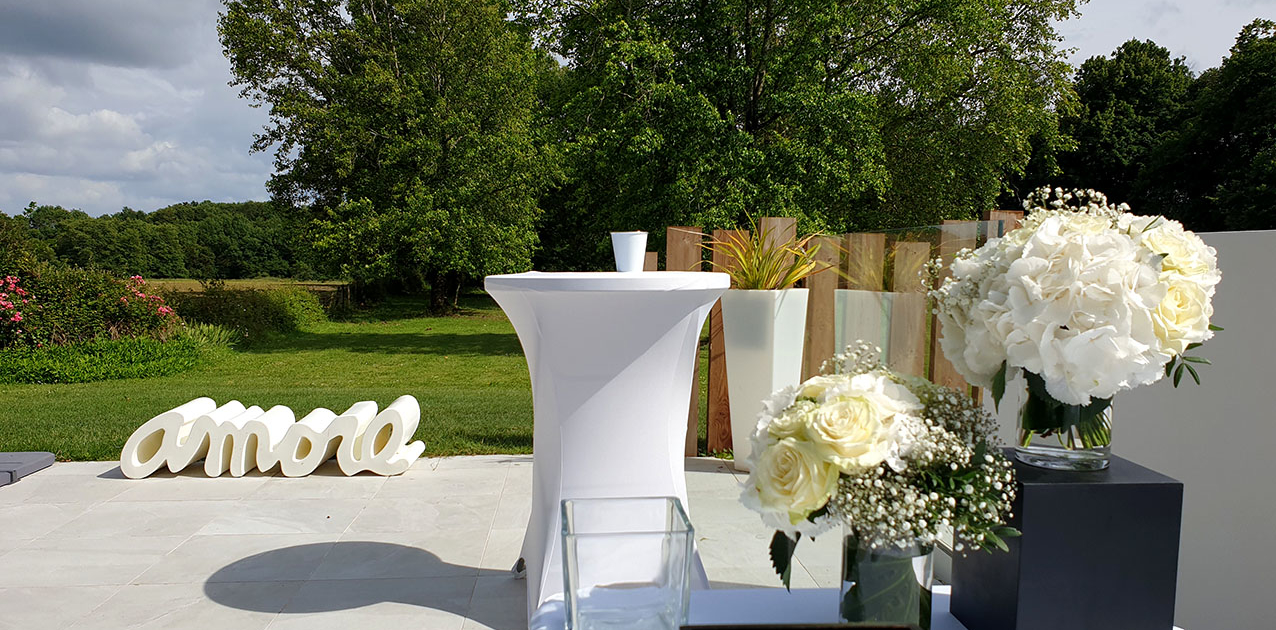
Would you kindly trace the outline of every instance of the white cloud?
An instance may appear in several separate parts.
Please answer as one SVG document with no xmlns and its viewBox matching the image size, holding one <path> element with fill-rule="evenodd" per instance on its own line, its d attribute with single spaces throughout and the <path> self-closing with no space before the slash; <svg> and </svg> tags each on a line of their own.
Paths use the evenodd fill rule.
<svg viewBox="0 0 1276 630">
<path fill-rule="evenodd" d="M 1276 5 L 1276 0 L 1228 0 L 1224 3 L 1213 0 L 1094 0 L 1081 6 L 1081 17 L 1057 25 L 1067 47 L 1077 48 L 1068 58 L 1075 66 L 1093 56 L 1110 54 L 1123 43 L 1131 39 L 1151 40 L 1170 50 L 1172 57 L 1185 56 L 1189 66 L 1197 72 L 1219 65 L 1227 54 L 1241 28 L 1258 17 L 1275 18 L 1270 8 Z"/>
<path fill-rule="evenodd" d="M 270 155 L 248 155 L 252 138 L 266 120 L 264 112 L 249 107 L 229 85 L 229 63 L 222 57 L 214 26 L 219 3 L 208 0 L 175 2 L 132 0 L 111 3 L 58 1 L 7 13 L 0 28 L 0 108 L 0 210 L 14 215 L 32 201 L 82 209 L 93 215 L 115 212 L 125 205 L 145 211 L 180 201 L 209 199 L 226 201 L 267 198 L 264 185 L 272 170 Z M 30 42 L 35 36 L 6 37 L 23 30 L 45 33 L 38 45 Z M 67 19 L 50 27 L 50 16 L 61 13 Z"/>
</svg>

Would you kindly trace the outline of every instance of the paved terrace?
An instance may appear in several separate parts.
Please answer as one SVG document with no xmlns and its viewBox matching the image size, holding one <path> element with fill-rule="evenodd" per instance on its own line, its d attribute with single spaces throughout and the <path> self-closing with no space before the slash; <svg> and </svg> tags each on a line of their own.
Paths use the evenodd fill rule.
<svg viewBox="0 0 1276 630">
<path fill-rule="evenodd" d="M 115 462 L 61 463 L 0 489 L 0 630 L 167 628 L 303 629 L 310 630 L 362 628 L 428 630 L 477 629 L 526 630 L 525 581 L 513 579 L 508 571 L 517 558 L 530 508 L 531 456 L 484 456 L 420 460 L 402 477 L 342 476 L 331 461 L 306 479 L 264 475 L 211 479 L 192 471 L 137 480 L 123 479 Z M 717 460 L 687 460 L 690 512 L 703 560 L 714 587 L 779 586 L 766 554 L 771 532 L 737 501 L 742 476 Z M 841 542 L 831 535 L 800 545 L 793 587 L 835 586 Z"/>
</svg>

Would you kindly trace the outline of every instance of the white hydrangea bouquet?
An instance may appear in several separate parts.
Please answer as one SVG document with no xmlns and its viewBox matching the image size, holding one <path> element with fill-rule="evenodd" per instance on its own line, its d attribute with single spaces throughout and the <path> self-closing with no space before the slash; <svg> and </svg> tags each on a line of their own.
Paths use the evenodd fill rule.
<svg viewBox="0 0 1276 630">
<path fill-rule="evenodd" d="M 988 387 L 999 405 L 1008 379 L 1024 373 L 1028 397 L 1020 412 L 1019 459 L 1048 467 L 1090 469 L 1106 467 L 1111 433 L 1111 399 L 1116 392 L 1152 383 L 1172 373 L 1176 387 L 1186 371 L 1199 384 L 1195 365 L 1209 361 L 1185 354 L 1213 336 L 1211 301 L 1221 277 L 1214 250 L 1177 222 L 1160 217 L 1131 215 L 1128 205 L 1110 206 L 1103 194 L 1090 190 L 1065 191 L 1046 187 L 1033 192 L 1023 204 L 1029 214 L 1021 227 L 976 249 L 959 253 L 951 265 L 952 276 L 930 294 L 943 327 L 941 343 L 945 357 L 972 385 Z M 932 274 L 937 273 L 938 261 L 931 263 Z"/>
<path fill-rule="evenodd" d="M 761 514 L 765 523 L 777 529 L 771 545 L 771 559 L 786 588 L 789 584 L 791 558 L 802 535 L 815 536 L 839 525 L 863 555 L 887 555 L 902 549 L 918 549 L 927 554 L 944 531 L 953 531 L 959 551 L 969 544 L 981 548 L 1006 547 L 1004 538 L 1018 533 L 1005 525 L 1014 495 L 1013 468 L 995 445 L 993 419 L 967 396 L 918 378 L 896 373 L 882 366 L 875 350 L 862 343 L 826 363 L 823 374 L 776 392 L 766 400 L 752 439 L 751 471 L 742 493 L 742 503 Z"/>
</svg>

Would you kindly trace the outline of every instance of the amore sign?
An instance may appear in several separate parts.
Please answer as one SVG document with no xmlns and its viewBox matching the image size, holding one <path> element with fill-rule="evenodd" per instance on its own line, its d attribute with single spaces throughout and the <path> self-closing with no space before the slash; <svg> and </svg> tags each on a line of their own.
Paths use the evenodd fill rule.
<svg viewBox="0 0 1276 630">
<path fill-rule="evenodd" d="M 278 465 L 285 476 L 294 477 L 311 474 L 321 463 L 335 456 L 342 472 L 349 476 L 365 470 L 382 475 L 400 475 L 423 453 L 425 445 L 419 441 L 408 443 L 419 425 L 420 409 L 414 396 L 401 396 L 378 415 L 375 401 L 357 402 L 341 415 L 320 407 L 297 422 L 288 406 L 275 406 L 266 411 L 256 406 L 246 407 L 235 399 L 219 407 L 212 398 L 201 397 L 153 417 L 130 436 L 120 456 L 121 471 L 129 478 L 145 478 L 166 464 L 170 471 L 176 472 L 203 458 L 206 475 L 216 477 L 228 471 L 236 478 L 256 468 L 266 473 Z"/>
</svg>

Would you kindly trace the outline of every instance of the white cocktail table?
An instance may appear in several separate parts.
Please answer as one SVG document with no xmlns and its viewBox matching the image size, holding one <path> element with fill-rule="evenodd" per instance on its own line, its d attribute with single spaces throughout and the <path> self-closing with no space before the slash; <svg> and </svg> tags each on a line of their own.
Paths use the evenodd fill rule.
<svg viewBox="0 0 1276 630">
<path fill-rule="evenodd" d="M 684 450 L 697 340 L 711 306 L 730 285 L 727 274 L 694 272 L 575 273 L 530 273 L 488 276 L 484 286 L 508 316 L 519 337 L 529 366 L 535 418 L 532 510 L 521 551 L 527 570 L 529 618 L 549 598 L 561 599 L 563 590 L 560 533 L 560 500 L 570 498 L 676 496 L 687 506 Z M 708 585 L 698 555 L 695 559 L 697 586 Z"/>
</svg>

